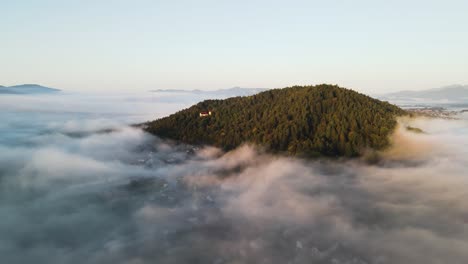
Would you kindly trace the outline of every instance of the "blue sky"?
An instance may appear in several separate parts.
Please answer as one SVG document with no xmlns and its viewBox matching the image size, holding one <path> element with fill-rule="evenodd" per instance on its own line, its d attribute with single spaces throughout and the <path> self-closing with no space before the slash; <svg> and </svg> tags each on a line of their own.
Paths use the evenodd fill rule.
<svg viewBox="0 0 468 264">
<path fill-rule="evenodd" d="M 447 0 L 443 1 L 381 1 L 377 0 L 355 1 L 268 1 L 264 0 L 236 1 L 138 1 L 60 1 L 56 0 L 18 1 L 0 0 L 1 21 L 0 26 L 0 84 L 38 83 L 63 89 L 88 91 L 95 90 L 111 91 L 116 90 L 144 91 L 150 89 L 217 89 L 235 86 L 250 87 L 282 87 L 297 84 L 334 83 L 368 93 L 375 93 L 405 89 L 431 88 L 458 83 L 468 85 L 468 1 Z"/>
</svg>

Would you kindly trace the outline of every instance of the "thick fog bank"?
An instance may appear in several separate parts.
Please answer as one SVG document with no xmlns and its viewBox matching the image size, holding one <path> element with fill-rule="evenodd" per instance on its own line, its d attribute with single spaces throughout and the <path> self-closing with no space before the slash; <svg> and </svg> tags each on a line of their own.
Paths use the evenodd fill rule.
<svg viewBox="0 0 468 264">
<path fill-rule="evenodd" d="M 112 132 L 73 134 L 76 128 L 101 126 L 78 119 L 72 123 L 47 121 L 47 128 L 36 134 L 32 132 L 19 144 L 9 141 L 0 144 L 0 252 L 1 263 L 312 263 L 466 263 L 468 255 L 468 122 L 463 115 L 461 120 L 402 120 L 402 125 L 393 138 L 394 147 L 382 154 L 385 158 L 374 166 L 359 160 L 341 162 L 323 161 L 308 161 L 268 155 L 246 145 L 227 154 L 210 147 L 196 149 L 186 146 L 171 145 L 139 130 L 125 127 Z M 415 134 L 402 129 L 406 123 L 422 128 L 427 134 Z M 20 125 L 11 119 L 5 130 L 16 128 Z M 33 131 L 35 125 L 20 123 L 28 131 Z"/>
</svg>

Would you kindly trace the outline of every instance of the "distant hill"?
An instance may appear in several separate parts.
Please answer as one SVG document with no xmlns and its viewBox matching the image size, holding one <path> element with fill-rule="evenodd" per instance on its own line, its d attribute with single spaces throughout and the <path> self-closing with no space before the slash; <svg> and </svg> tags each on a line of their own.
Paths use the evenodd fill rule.
<svg viewBox="0 0 468 264">
<path fill-rule="evenodd" d="M 268 90 L 255 95 L 244 97 L 237 97 L 221 100 L 207 100 L 169 116 L 145 124 L 145 130 L 161 137 L 172 139 L 191 144 L 205 144 L 212 145 L 229 150 L 247 142 L 262 146 L 270 151 L 310 157 L 317 156 L 359 156 L 366 148 L 382 149 L 389 145 L 388 137 L 396 125 L 395 116 L 407 114 L 405 111 L 389 103 L 378 100 L 351 90 L 332 85 L 319 85 L 315 86 L 297 86 L 281 89 Z"/>
<path fill-rule="evenodd" d="M 445 87 L 425 90 L 417 91 L 411 91 L 409 90 L 405 91 L 401 91 L 380 96 L 381 99 L 398 100 L 423 99 L 438 100 L 461 101 L 468 101 L 468 85 L 462 86 L 464 85 L 452 85 Z"/>
<path fill-rule="evenodd" d="M 153 90 L 150 92 L 165 93 L 187 93 L 200 95 L 201 94 L 220 96 L 230 96 L 228 97 L 237 96 L 245 96 L 252 95 L 266 90 L 268 89 L 262 88 L 250 88 L 232 87 L 234 88 L 225 89 L 221 89 L 210 91 L 201 90 L 197 89 L 193 90 L 169 89 L 163 89 Z"/>
<path fill-rule="evenodd" d="M 0 86 L 0 94 L 36 94 L 53 93 L 61 91 L 58 89 L 46 87 L 40 85 L 34 84 L 22 84 L 24 85 L 6 86 Z"/>
</svg>

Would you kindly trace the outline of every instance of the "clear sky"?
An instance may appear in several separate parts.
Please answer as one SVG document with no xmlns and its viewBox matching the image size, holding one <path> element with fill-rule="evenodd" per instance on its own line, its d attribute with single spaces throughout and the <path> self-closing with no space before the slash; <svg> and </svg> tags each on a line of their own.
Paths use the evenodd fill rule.
<svg viewBox="0 0 468 264">
<path fill-rule="evenodd" d="M 150 89 L 210 89 L 229 88 L 233 86 L 273 88 L 299 84 L 334 83 L 368 93 L 376 93 L 395 90 L 432 88 L 453 84 L 468 84 L 468 0 L 395 0 L 303 1 L 247 0 L 227 1 L 219 0 L 167 1 L 55 0 L 0 0 L 0 85 L 35 83 L 70 90 L 129 90 L 142 91 Z"/>
</svg>

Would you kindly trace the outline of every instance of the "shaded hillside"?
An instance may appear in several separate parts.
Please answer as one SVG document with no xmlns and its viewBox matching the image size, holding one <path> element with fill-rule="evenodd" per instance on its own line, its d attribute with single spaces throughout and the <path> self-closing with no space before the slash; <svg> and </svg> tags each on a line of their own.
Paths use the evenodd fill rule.
<svg viewBox="0 0 468 264">
<path fill-rule="evenodd" d="M 191 107 L 164 118 L 147 123 L 146 130 L 161 137 L 172 139 L 192 144 L 207 144 L 217 146 L 227 150 L 232 149 L 246 142 L 257 144 L 266 147 L 269 151 L 278 152 L 285 152 L 292 155 L 313 156 L 358 156 L 365 148 L 381 149 L 389 145 L 388 136 L 396 125 L 395 116 L 406 114 L 403 110 L 391 104 L 377 100 L 354 91 L 331 85 L 304 86 L 297 86 L 288 88 L 271 90 L 247 97 L 236 97 L 223 100 L 206 100 Z M 200 118 L 200 112 L 212 110 L 212 115 Z"/>
</svg>

